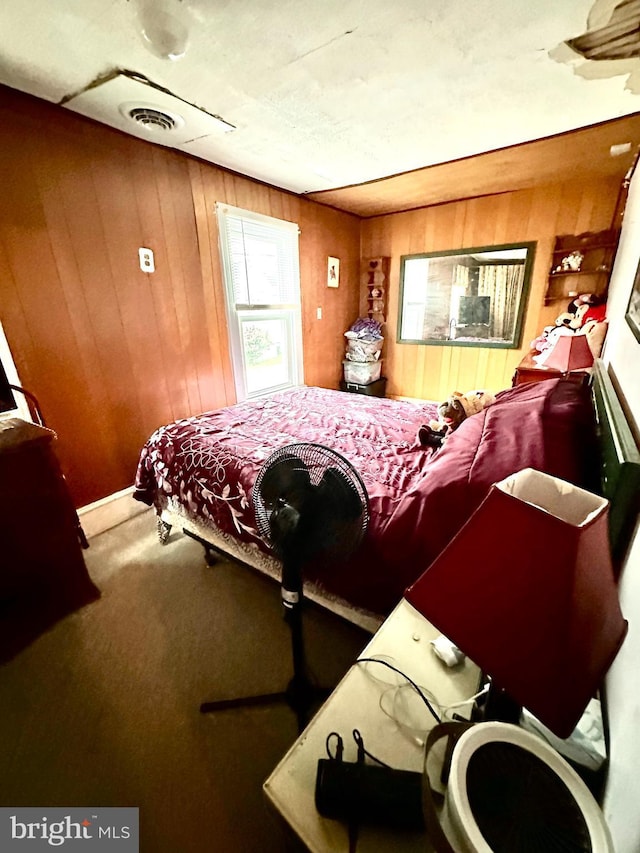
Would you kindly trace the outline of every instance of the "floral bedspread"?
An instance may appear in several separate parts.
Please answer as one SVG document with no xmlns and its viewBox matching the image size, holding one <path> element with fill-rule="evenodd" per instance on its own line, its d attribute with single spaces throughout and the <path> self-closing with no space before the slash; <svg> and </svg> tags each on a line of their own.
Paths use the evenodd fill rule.
<svg viewBox="0 0 640 853">
<path fill-rule="evenodd" d="M 251 497 L 253 484 L 262 465 L 275 450 L 291 443 L 310 442 L 322 444 L 338 451 L 354 465 L 364 481 L 371 503 L 371 533 L 373 537 L 394 503 L 422 473 L 431 451 L 418 443 L 418 427 L 435 416 L 435 404 L 419 404 L 376 398 L 312 387 L 302 387 L 175 422 L 160 428 L 149 438 L 142 451 L 136 476 L 134 497 L 162 511 L 170 498 L 178 501 L 187 515 L 205 522 L 211 522 L 222 532 L 267 548 L 258 536 Z"/>
<path fill-rule="evenodd" d="M 495 403 L 465 420 L 437 451 L 421 446 L 417 438 L 418 427 L 436 416 L 436 404 L 403 402 L 311 387 L 304 387 L 168 424 L 155 431 L 142 450 L 136 477 L 135 497 L 160 511 L 169 508 L 204 528 L 222 533 L 222 540 L 240 544 L 246 552 L 269 554 L 269 548 L 257 534 L 251 491 L 260 467 L 275 450 L 292 443 L 313 442 L 334 448 L 352 463 L 363 479 L 371 503 L 369 528 L 357 552 L 344 563 L 329 559 L 305 566 L 305 579 L 356 607 L 384 616 L 398 603 L 406 588 L 425 570 L 475 510 L 495 482 L 528 466 L 586 487 L 589 463 L 593 456 L 593 413 L 587 390 L 569 381 L 548 380 L 519 386 L 497 393 Z"/>
</svg>

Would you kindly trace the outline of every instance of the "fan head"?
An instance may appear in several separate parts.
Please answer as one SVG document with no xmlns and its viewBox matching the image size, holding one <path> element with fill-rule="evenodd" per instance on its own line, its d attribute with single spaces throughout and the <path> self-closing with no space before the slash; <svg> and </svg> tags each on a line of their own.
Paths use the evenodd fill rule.
<svg viewBox="0 0 640 853">
<path fill-rule="evenodd" d="M 272 547 L 281 558 L 303 562 L 320 554 L 344 558 L 358 546 L 366 530 L 369 519 L 369 504 L 366 489 L 359 474 L 347 459 L 334 450 L 319 444 L 305 443 L 288 445 L 275 451 L 265 462 L 256 479 L 253 490 L 253 498 L 258 532 Z"/>
</svg>

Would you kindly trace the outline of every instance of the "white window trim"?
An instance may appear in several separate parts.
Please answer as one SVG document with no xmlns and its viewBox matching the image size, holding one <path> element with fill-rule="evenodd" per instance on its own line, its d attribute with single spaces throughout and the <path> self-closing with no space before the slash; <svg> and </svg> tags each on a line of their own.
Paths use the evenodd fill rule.
<svg viewBox="0 0 640 853">
<path fill-rule="evenodd" d="M 243 305 L 235 303 L 231 265 L 226 239 L 220 217 L 218 220 L 218 232 L 220 255 L 222 263 L 225 294 L 225 305 L 230 351 L 233 369 L 237 400 L 251 399 L 267 396 L 279 390 L 304 383 L 303 366 L 301 295 L 299 268 L 298 240 L 294 241 L 296 256 L 294 262 L 295 285 L 298 296 L 298 303 L 263 305 Z M 270 312 L 288 314 L 291 318 L 292 343 L 290 357 L 292 382 L 249 393 L 246 386 L 245 377 L 247 368 L 237 315 L 238 311 L 251 311 L 259 315 L 263 312 Z M 216 206 L 216 214 L 228 214 L 284 229 L 289 229 L 299 235 L 299 228 L 296 223 L 279 219 L 218 202 Z"/>
</svg>

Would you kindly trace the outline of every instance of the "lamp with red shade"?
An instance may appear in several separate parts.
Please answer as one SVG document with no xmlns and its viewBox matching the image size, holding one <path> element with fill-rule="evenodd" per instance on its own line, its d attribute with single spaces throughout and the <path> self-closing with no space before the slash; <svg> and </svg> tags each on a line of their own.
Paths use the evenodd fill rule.
<svg viewBox="0 0 640 853">
<path fill-rule="evenodd" d="M 597 690 L 625 637 L 628 625 L 622 615 L 610 555 L 608 533 L 608 501 L 562 480 L 532 469 L 525 469 L 493 485 L 485 499 L 456 536 L 418 580 L 404 594 L 408 601 L 491 677 L 491 693 L 506 696 L 527 709 L 558 737 L 568 738 Z M 488 712 L 489 719 L 503 718 Z"/>
<path fill-rule="evenodd" d="M 594 360 L 586 334 L 576 334 L 572 335 L 561 335 L 557 339 L 544 363 L 545 368 L 552 368 L 566 373 L 577 370 L 585 370 L 593 366 Z"/>
</svg>

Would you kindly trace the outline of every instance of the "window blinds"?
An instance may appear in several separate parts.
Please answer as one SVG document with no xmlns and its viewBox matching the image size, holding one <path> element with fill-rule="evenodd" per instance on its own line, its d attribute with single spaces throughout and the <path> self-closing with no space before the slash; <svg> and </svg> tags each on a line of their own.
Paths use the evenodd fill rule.
<svg viewBox="0 0 640 853">
<path fill-rule="evenodd" d="M 263 306 L 299 306 L 298 255 L 297 247 L 298 233 L 295 224 L 269 218 L 263 218 L 234 211 L 227 207 L 220 207 L 218 211 L 221 234 L 227 249 L 228 270 L 230 274 L 234 301 L 236 309 L 247 309 Z"/>
</svg>

